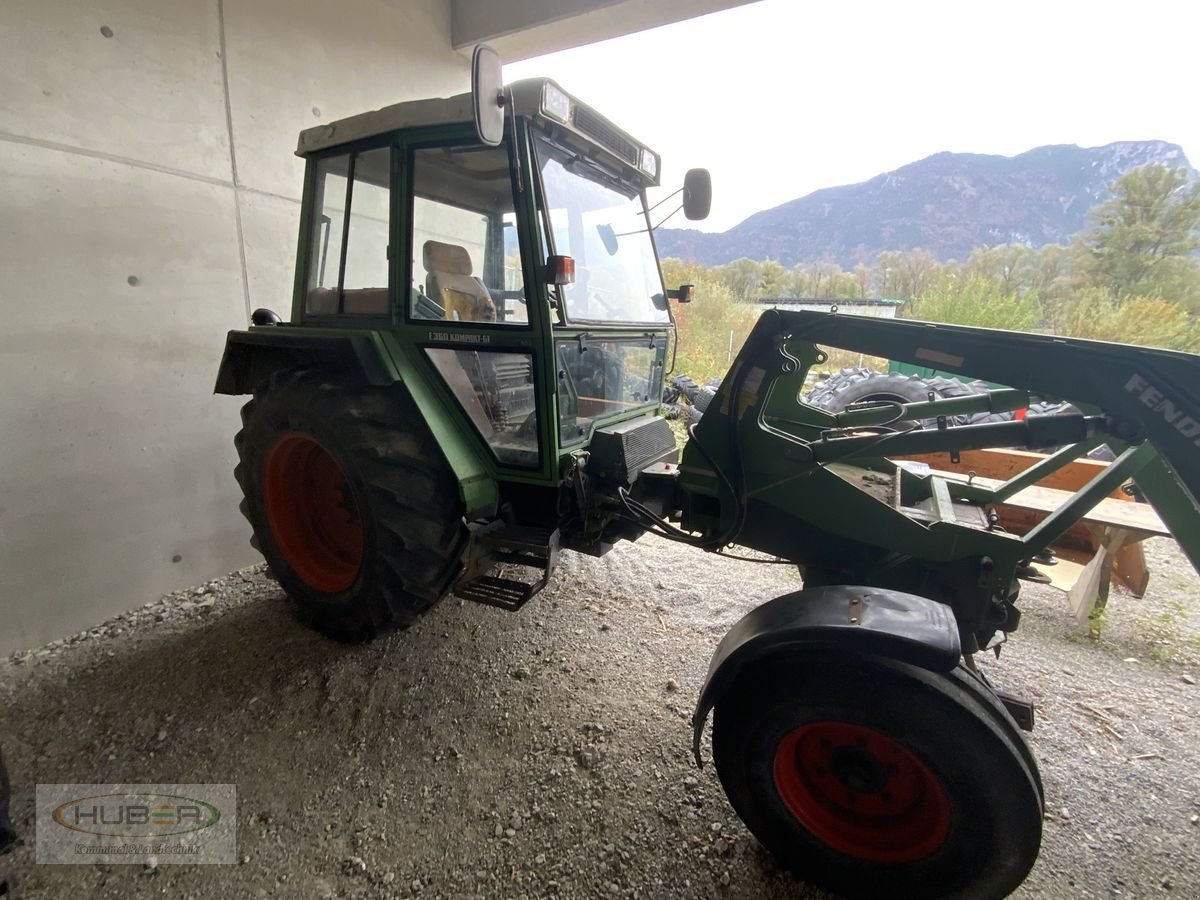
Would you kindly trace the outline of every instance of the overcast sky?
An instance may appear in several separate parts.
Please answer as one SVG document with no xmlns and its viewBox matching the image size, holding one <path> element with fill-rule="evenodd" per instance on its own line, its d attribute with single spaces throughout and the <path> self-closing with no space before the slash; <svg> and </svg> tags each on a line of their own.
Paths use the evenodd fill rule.
<svg viewBox="0 0 1200 900">
<path fill-rule="evenodd" d="M 1200 2 L 1192 0 L 1122 2 L 1061 0 L 854 2 L 764 1 L 657 29 L 505 66 L 506 80 L 546 74 L 663 155 L 663 185 L 677 188 L 686 169 L 703 165 L 714 173 L 714 203 L 706 230 L 725 230 L 750 215 L 822 187 L 857 182 L 942 150 L 1012 155 L 1043 144 L 1066 143 L 1095 146 L 1119 140 L 1161 139 L 1182 145 L 1194 167 L 1200 167 Z M 686 225 L 681 213 L 670 225 Z"/>
</svg>

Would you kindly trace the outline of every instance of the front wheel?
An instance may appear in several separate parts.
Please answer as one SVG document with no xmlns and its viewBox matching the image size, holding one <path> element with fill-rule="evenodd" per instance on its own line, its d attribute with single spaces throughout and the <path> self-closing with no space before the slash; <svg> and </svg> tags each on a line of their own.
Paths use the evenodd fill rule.
<svg viewBox="0 0 1200 900">
<path fill-rule="evenodd" d="M 785 865 L 806 880 L 849 897 L 998 898 L 1006 896 L 1024 880 L 1039 853 L 1044 800 L 1034 760 L 1016 727 L 989 689 L 963 666 L 946 676 L 882 657 L 809 653 L 773 660 L 742 673 L 714 710 L 713 755 L 720 780 L 735 810 L 759 840 Z"/>
</svg>

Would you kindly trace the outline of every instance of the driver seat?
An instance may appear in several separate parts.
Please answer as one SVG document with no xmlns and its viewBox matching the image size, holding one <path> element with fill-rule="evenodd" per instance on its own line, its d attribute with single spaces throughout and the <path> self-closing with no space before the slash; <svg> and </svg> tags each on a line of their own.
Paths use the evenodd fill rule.
<svg viewBox="0 0 1200 900">
<path fill-rule="evenodd" d="M 464 247 L 428 239 L 423 246 L 423 263 L 427 273 L 426 290 L 429 297 L 442 304 L 446 319 L 451 321 L 496 322 L 496 308 L 487 288 L 479 278 L 473 275 L 470 255 Z"/>
</svg>

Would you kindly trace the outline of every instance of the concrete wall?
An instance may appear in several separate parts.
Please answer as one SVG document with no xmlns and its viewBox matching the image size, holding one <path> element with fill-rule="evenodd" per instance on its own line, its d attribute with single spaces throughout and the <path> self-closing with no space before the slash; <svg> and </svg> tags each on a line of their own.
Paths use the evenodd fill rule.
<svg viewBox="0 0 1200 900">
<path fill-rule="evenodd" d="M 38 644 L 90 626 L 125 609 L 256 560 L 237 506 L 232 443 L 240 401 L 210 394 L 226 330 L 245 325 L 250 307 L 289 308 L 302 165 L 292 154 L 300 128 L 403 99 L 465 91 L 468 61 L 450 47 L 450 12 L 447 0 L 346 0 L 322 5 L 266 0 L 8 0 L 0 8 L 0 290 L 4 327 L 0 357 L 0 653 Z"/>
</svg>

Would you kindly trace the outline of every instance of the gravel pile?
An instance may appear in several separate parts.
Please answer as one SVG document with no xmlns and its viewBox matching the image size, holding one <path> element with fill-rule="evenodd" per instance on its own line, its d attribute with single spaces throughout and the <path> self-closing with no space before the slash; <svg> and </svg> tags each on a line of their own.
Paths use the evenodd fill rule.
<svg viewBox="0 0 1200 900">
<path fill-rule="evenodd" d="M 258 567 L 170 596 L 80 635 L 0 662 L 0 738 L 14 781 L 13 816 L 27 843 L 5 858 L 17 897 L 562 897 L 823 897 L 776 867 L 732 813 L 710 766 L 694 769 L 688 720 L 713 648 L 730 625 L 751 606 L 800 586 L 792 568 L 730 561 L 648 536 L 598 560 L 565 552 L 552 585 L 518 615 L 449 600 L 411 629 L 366 646 L 334 645 L 296 623 L 277 585 Z M 1063 596 L 1035 585 L 1026 591 L 1024 626 L 998 659 L 980 659 L 998 686 L 1036 699 L 1040 721 L 1032 739 L 1042 765 L 1049 812 L 1041 858 L 1021 897 L 1200 897 L 1200 625 L 1192 572 L 1171 541 L 1155 541 L 1148 550 L 1155 576 L 1144 601 L 1114 592 L 1102 641 L 1077 636 Z M 32 785 L 37 782 L 237 782 L 239 864 L 232 866 L 34 866 Z"/>
</svg>

